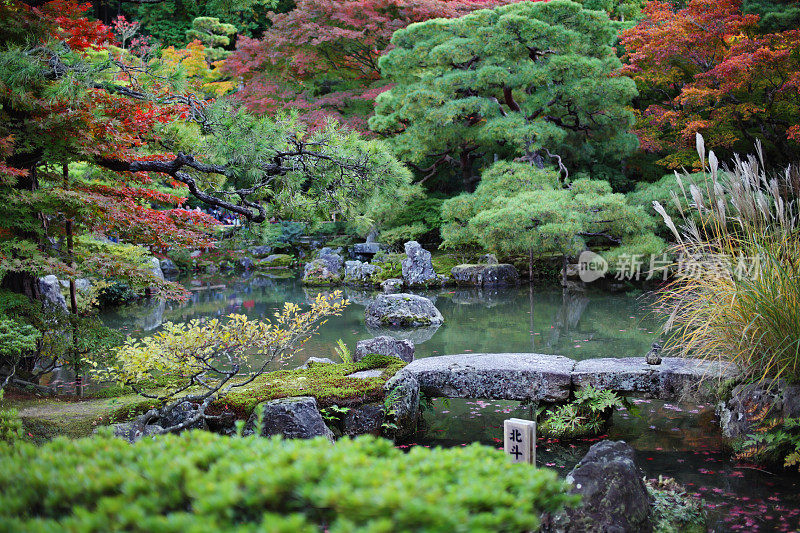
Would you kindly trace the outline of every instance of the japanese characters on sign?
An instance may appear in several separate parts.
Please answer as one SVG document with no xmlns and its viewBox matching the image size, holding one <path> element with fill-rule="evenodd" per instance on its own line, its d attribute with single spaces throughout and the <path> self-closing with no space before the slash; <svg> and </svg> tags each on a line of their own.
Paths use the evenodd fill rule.
<svg viewBox="0 0 800 533">
<path fill-rule="evenodd" d="M 534 421 L 512 418 L 504 421 L 504 450 L 514 463 L 523 463 L 535 464 L 536 422 Z"/>
</svg>

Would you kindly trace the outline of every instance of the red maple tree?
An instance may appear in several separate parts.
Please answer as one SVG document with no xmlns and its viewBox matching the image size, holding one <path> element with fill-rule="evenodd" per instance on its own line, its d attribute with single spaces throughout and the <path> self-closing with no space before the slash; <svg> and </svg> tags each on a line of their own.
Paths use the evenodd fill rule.
<svg viewBox="0 0 800 533">
<path fill-rule="evenodd" d="M 641 96 L 636 131 L 645 150 L 663 155 L 660 164 L 671 168 L 697 166 L 697 157 L 693 147 L 696 132 L 702 133 L 709 145 L 722 152 L 748 152 L 756 141 L 761 141 L 773 163 L 783 163 L 794 158 L 800 138 L 800 29 L 764 35 L 757 33 L 758 16 L 742 14 L 740 0 L 690 0 L 683 8 L 676 10 L 670 2 L 651 1 L 644 9 L 645 18 L 635 27 L 622 33 L 620 40 L 627 64 L 621 72 L 637 81 Z"/>
<path fill-rule="evenodd" d="M 270 13 L 271 27 L 260 40 L 240 36 L 235 53 L 225 61 L 226 71 L 240 80 L 240 86 L 236 96 L 254 112 L 272 114 L 280 110 L 296 109 L 300 111 L 301 120 L 318 127 L 331 117 L 360 131 L 368 131 L 366 120 L 371 113 L 375 97 L 390 87 L 381 79 L 378 58 L 391 47 L 390 39 L 394 32 L 410 24 L 436 18 L 459 17 L 474 10 L 507 3 L 505 0 L 299 0 L 294 10 L 284 14 Z"/>
</svg>

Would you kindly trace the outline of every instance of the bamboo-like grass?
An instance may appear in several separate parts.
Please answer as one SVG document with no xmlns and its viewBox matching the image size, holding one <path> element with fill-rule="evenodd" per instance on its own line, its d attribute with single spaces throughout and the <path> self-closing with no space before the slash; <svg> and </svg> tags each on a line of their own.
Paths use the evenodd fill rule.
<svg viewBox="0 0 800 533">
<path fill-rule="evenodd" d="M 706 157 L 703 137 L 697 134 L 697 149 L 704 169 L 702 182 L 692 183 L 687 172 L 676 176 L 680 190 L 690 207 L 682 210 L 677 193 L 672 196 L 681 216 L 680 229 L 657 201 L 653 205 L 675 236 L 674 255 L 704 267 L 692 272 L 679 272 L 676 279 L 659 290 L 656 309 L 665 316 L 666 348 L 677 355 L 735 363 L 749 381 L 782 378 L 800 382 L 800 230 L 797 213 L 797 197 L 800 190 L 800 172 L 791 166 L 778 176 L 767 176 L 760 145 L 756 155 L 743 159 L 736 157 L 729 168 L 721 169 L 713 152 Z"/>
</svg>

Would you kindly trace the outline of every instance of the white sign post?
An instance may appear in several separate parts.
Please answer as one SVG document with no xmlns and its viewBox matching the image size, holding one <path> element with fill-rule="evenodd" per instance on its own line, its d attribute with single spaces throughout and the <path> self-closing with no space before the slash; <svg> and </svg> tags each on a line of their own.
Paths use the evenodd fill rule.
<svg viewBox="0 0 800 533">
<path fill-rule="evenodd" d="M 512 462 L 517 463 L 527 463 L 535 465 L 536 427 L 535 421 L 512 418 L 504 421 L 504 452 L 511 457 Z"/>
</svg>

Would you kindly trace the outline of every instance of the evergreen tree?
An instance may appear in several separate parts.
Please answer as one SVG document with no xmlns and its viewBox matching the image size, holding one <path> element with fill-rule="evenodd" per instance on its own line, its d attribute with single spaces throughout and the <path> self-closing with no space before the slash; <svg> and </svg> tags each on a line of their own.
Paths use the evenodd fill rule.
<svg viewBox="0 0 800 533">
<path fill-rule="evenodd" d="M 445 167 L 458 168 L 456 188 L 473 189 L 478 179 L 477 169 L 488 161 L 522 156 L 542 169 L 545 163 L 554 163 L 569 171 L 588 170 L 607 177 L 619 170 L 621 160 L 638 147 L 636 137 L 628 132 L 635 119 L 629 107 L 636 91 L 634 82 L 610 74 L 622 65 L 612 49 L 617 35 L 605 12 L 584 10 L 581 5 L 567 0 L 547 2 L 523 2 L 476 12 L 457 19 L 425 21 L 395 32 L 391 42 L 395 47 L 380 59 L 382 74 L 396 85 L 378 97 L 375 117 L 370 118 L 370 128 L 389 138 L 398 156 L 412 165 L 427 179 Z"/>
<path fill-rule="evenodd" d="M 754 14 L 759 15 L 760 19 L 758 25 L 760 30 L 768 33 L 782 31 L 792 30 L 800 28 L 800 1 L 796 0 L 743 0 L 742 5 L 742 11 L 746 14 Z"/>
<path fill-rule="evenodd" d="M 187 38 L 191 41 L 198 40 L 204 45 L 206 60 L 210 63 L 222 60 L 229 56 L 237 30 L 235 26 L 231 24 L 221 23 L 219 19 L 215 17 L 197 17 L 192 22 L 192 29 L 186 31 Z"/>
<path fill-rule="evenodd" d="M 661 252 L 664 243 L 651 232 L 656 223 L 641 207 L 629 205 L 622 194 L 612 192 L 609 184 L 605 181 L 580 178 L 563 187 L 556 171 L 538 169 L 526 163 L 500 161 L 490 167 L 483 175 L 475 193 L 460 195 L 444 202 L 442 212 L 443 226 L 441 230 L 444 248 L 456 248 L 468 246 L 486 249 L 505 256 L 528 255 L 532 266 L 534 257 L 552 255 L 576 256 L 589 247 L 604 249 L 615 246 L 608 258 L 617 257 L 622 254 L 645 254 Z"/>
</svg>

